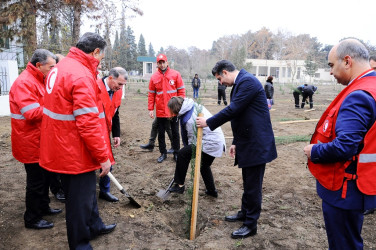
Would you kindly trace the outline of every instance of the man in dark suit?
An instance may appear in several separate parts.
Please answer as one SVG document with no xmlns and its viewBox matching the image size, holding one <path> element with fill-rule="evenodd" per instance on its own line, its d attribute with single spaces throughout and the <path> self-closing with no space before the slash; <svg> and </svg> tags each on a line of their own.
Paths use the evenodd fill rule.
<svg viewBox="0 0 376 250">
<path fill-rule="evenodd" d="M 274 138 L 265 92 L 262 85 L 254 76 L 243 69 L 237 70 L 231 61 L 223 60 L 216 63 L 211 73 L 224 85 L 233 86 L 230 96 L 231 100 L 231 104 L 209 119 L 202 117 L 198 117 L 196 121 L 198 127 L 208 127 L 213 130 L 230 120 L 234 138 L 230 150 L 230 155 L 235 158 L 235 165 L 242 169 L 243 185 L 244 191 L 242 197 L 241 211 L 234 215 L 226 216 L 225 220 L 230 222 L 243 221 L 243 225 L 231 234 L 231 238 L 243 238 L 257 234 L 257 221 L 260 215 L 262 198 L 262 185 L 265 168 L 266 163 L 276 159 L 277 155 Z"/>
</svg>

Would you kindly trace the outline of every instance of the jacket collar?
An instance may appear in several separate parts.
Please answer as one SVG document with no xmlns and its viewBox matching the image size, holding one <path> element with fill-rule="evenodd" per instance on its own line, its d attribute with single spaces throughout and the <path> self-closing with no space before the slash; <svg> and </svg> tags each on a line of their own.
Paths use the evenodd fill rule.
<svg viewBox="0 0 376 250">
<path fill-rule="evenodd" d="M 96 79 L 97 73 L 97 68 L 99 64 L 99 61 L 95 58 L 85 53 L 81 50 L 75 47 L 72 47 L 69 52 L 67 56 L 68 57 L 72 58 L 78 61 L 90 70 Z"/>
<path fill-rule="evenodd" d="M 30 73 L 42 84 L 44 84 L 44 76 L 42 72 L 32 64 L 29 61 L 26 68 L 26 70 Z"/>
</svg>

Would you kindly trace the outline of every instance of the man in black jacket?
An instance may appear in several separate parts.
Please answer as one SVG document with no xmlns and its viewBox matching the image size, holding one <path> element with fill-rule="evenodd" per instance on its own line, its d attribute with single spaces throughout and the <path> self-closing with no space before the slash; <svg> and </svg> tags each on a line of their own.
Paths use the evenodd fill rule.
<svg viewBox="0 0 376 250">
<path fill-rule="evenodd" d="M 314 108 L 313 107 L 313 95 L 314 93 L 317 89 L 317 87 L 312 85 L 304 84 L 304 86 L 302 90 L 303 100 L 302 98 L 301 108 L 304 108 L 305 103 L 307 99 L 308 97 L 309 99 L 310 109 Z"/>
<path fill-rule="evenodd" d="M 233 87 L 230 95 L 231 101 L 230 105 L 215 115 L 208 119 L 201 117 L 196 118 L 196 123 L 198 127 L 208 127 L 213 130 L 230 120 L 234 137 L 230 151 L 230 155 L 235 158 L 235 165 L 238 165 L 242 170 L 244 193 L 243 191 L 241 210 L 234 215 L 226 216 L 225 220 L 230 222 L 243 221 L 243 226 L 231 234 L 231 238 L 243 238 L 255 235 L 257 232 L 257 221 L 260 215 L 262 198 L 262 186 L 266 163 L 276 159 L 277 155 L 274 137 L 269 112 L 267 105 L 265 93 L 262 85 L 254 76 L 243 69 L 237 71 L 232 62 L 226 60 L 218 61 L 213 69 L 212 73 L 222 84 Z"/>
</svg>

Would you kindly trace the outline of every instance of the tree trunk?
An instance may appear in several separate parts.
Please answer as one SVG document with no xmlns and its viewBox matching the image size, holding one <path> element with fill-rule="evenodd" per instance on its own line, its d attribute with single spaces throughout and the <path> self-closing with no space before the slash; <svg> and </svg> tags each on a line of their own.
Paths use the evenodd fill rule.
<svg viewBox="0 0 376 250">
<path fill-rule="evenodd" d="M 78 1 L 74 6 L 74 16 L 73 25 L 72 42 L 72 46 L 75 46 L 79 40 L 80 34 L 81 17 L 82 7 L 80 1 Z"/>
<path fill-rule="evenodd" d="M 27 30 L 26 34 L 27 33 L 24 37 L 23 35 L 24 45 L 24 58 L 26 63 L 30 60 L 33 53 L 37 48 L 37 38 L 36 23 L 37 5 L 35 0 L 30 0 L 29 3 L 29 12 L 30 14 L 21 19 L 21 23 Z"/>
</svg>

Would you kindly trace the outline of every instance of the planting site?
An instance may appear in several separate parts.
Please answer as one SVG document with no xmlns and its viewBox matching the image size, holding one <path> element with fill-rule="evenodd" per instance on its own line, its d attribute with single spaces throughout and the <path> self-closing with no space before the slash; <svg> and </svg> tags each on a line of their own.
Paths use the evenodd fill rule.
<svg viewBox="0 0 376 250">
<path fill-rule="evenodd" d="M 303 109 L 295 109 L 291 85 L 274 83 L 274 104 L 270 113 L 277 146 L 278 158 L 266 166 L 263 188 L 263 202 L 261 216 L 258 222 L 258 235 L 241 240 L 230 239 L 230 233 L 241 226 L 241 222 L 224 222 L 224 216 L 235 213 L 240 209 L 242 190 L 242 181 L 241 172 L 227 152 L 223 157 L 214 159 L 212 169 L 219 198 L 214 198 L 205 194 L 205 187 L 200 176 L 196 240 L 189 240 L 190 219 L 185 212 L 190 209 L 188 194 L 172 194 L 164 203 L 156 194 L 159 190 L 167 187 L 174 174 L 175 163 L 171 154 L 163 163 L 156 163 L 160 154 L 156 146 L 152 152 L 143 150 L 138 146 L 148 142 L 152 122 L 147 109 L 147 98 L 148 82 L 135 82 L 131 80 L 125 87 L 125 97 L 120 108 L 121 136 L 121 146 L 113 151 L 117 163 L 113 168 L 112 174 L 142 207 L 138 209 L 132 206 L 127 198 L 111 183 L 111 192 L 121 200 L 115 204 L 98 199 L 99 212 L 105 224 L 118 223 L 115 232 L 102 236 L 90 241 L 94 249 L 328 249 L 320 198 L 316 195 L 316 182 L 307 168 L 303 147 L 308 143 L 318 120 L 328 105 L 343 88 L 337 84 L 318 84 L 318 89 L 313 97 L 314 109 L 309 111 L 309 104 Z M 63 208 L 63 213 L 56 216 L 46 216 L 46 220 L 54 222 L 55 226 L 48 230 L 33 230 L 24 228 L 26 174 L 23 164 L 13 158 L 11 150 L 11 133 L 10 116 L 0 117 L 0 249 L 68 249 L 66 232 L 64 204 L 57 201 L 50 192 L 51 208 Z M 207 81 L 202 83 L 198 100 L 214 115 L 226 106 L 217 104 L 217 81 Z M 365 249 L 376 249 L 376 213 L 365 217 L 362 233 Z M 232 141 L 232 134 L 230 122 L 222 126 L 228 149 Z M 187 96 L 191 98 L 193 94 L 190 81 L 186 80 Z M 193 184 L 189 173 L 186 179 L 186 187 Z M 228 102 L 231 88 L 226 88 Z M 166 136 L 167 149 L 171 143 Z"/>
</svg>

